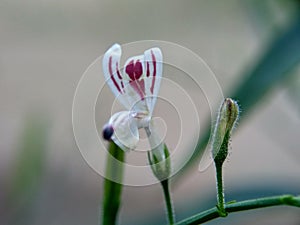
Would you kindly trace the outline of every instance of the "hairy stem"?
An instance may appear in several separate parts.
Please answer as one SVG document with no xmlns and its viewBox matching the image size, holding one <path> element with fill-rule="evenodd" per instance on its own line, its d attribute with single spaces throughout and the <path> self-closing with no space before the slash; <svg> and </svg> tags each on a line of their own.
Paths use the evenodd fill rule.
<svg viewBox="0 0 300 225">
<path fill-rule="evenodd" d="M 216 173 L 217 191 L 217 197 L 218 201 L 217 208 L 219 209 L 219 213 L 221 217 L 226 217 L 227 215 L 226 211 L 225 210 L 225 199 L 224 194 L 223 179 L 222 175 L 223 169 L 222 165 L 216 165 Z"/>
<path fill-rule="evenodd" d="M 282 195 L 280 196 L 266 197 L 262 198 L 247 200 L 233 203 L 229 204 L 225 204 L 225 208 L 227 213 L 230 213 L 242 211 L 262 208 L 282 205 L 286 205 L 290 206 L 299 207 L 300 209 L 300 196 L 286 195 Z M 220 217 L 219 210 L 217 207 L 214 207 L 210 209 L 202 212 L 198 214 L 194 215 L 179 222 L 175 224 L 177 225 L 194 225 L 204 223 L 217 218 Z"/>
</svg>

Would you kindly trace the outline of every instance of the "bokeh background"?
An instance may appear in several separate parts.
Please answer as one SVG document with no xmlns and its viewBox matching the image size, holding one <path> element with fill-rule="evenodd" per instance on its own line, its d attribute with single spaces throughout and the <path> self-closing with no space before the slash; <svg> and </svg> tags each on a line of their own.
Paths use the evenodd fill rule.
<svg viewBox="0 0 300 225">
<path fill-rule="evenodd" d="M 254 70 L 264 63 L 263 58 L 273 48 L 279 38 L 286 35 L 289 44 L 299 43 L 300 29 L 289 35 L 289 31 L 300 21 L 300 2 L 295 0 L 282 1 L 278 0 L 176 1 L 102 1 L 14 0 L 10 1 L 0 0 L 0 7 L 0 138 L 0 224 L 6 225 L 99 224 L 101 213 L 102 190 L 103 178 L 96 174 L 86 163 L 78 150 L 73 136 L 71 114 L 73 97 L 78 81 L 89 64 L 115 42 L 123 43 L 151 39 L 175 42 L 192 50 L 204 59 L 214 72 L 226 96 L 231 96 L 251 75 L 260 74 L 254 87 L 263 87 L 264 95 L 255 96 L 257 88 L 245 89 L 247 98 L 255 97 L 242 113 L 241 122 L 232 139 L 230 156 L 225 171 L 225 183 L 228 201 L 286 193 L 300 194 L 300 152 L 299 148 L 300 106 L 300 71 L 298 65 L 300 50 L 289 46 L 278 46 L 289 50 L 276 55 L 271 64 L 263 70 Z M 172 191 L 178 220 L 215 205 L 214 171 L 212 167 L 200 174 L 197 163 L 172 179 Z M 124 187 L 120 215 L 120 224 L 165 224 L 164 203 L 159 184 L 145 187 Z M 208 224 L 300 224 L 299 209 L 284 207 L 233 214 L 227 218 L 214 221 Z M 287 65 L 284 70 L 275 71 L 284 61 Z M 262 76 L 272 70 L 267 80 Z"/>
</svg>

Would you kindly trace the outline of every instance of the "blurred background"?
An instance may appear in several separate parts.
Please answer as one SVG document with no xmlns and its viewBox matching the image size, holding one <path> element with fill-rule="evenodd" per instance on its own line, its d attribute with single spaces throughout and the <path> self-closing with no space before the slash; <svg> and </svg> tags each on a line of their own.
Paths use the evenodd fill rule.
<svg viewBox="0 0 300 225">
<path fill-rule="evenodd" d="M 299 147 L 300 107 L 300 27 L 300 2 L 295 0 L 283 1 L 279 0 L 175 1 L 124 1 L 116 2 L 99 0 L 75 1 L 0 0 L 0 135 L 0 224 L 8 225 L 100 224 L 103 178 L 96 174 L 83 159 L 74 140 L 71 117 L 72 103 L 76 86 L 87 66 L 116 42 L 122 43 L 153 39 L 174 42 L 190 49 L 203 58 L 215 73 L 225 95 L 236 97 L 241 104 L 242 114 L 240 124 L 232 139 L 230 156 L 225 168 L 225 186 L 228 200 L 239 200 L 285 193 L 300 194 L 300 151 Z M 172 191 L 178 220 L 216 205 L 213 166 L 202 173 L 198 172 L 198 161 L 173 178 Z M 166 224 L 164 204 L 159 184 L 145 187 L 124 187 L 120 215 L 120 224 Z M 232 214 L 227 218 L 214 221 L 208 224 L 300 224 L 300 209 L 284 207 Z"/>
</svg>

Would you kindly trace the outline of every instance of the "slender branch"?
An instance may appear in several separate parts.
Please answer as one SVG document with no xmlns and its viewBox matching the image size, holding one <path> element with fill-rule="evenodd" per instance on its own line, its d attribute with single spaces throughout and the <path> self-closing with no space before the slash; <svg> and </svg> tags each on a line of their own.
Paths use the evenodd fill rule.
<svg viewBox="0 0 300 225">
<path fill-rule="evenodd" d="M 219 209 L 219 213 L 221 217 L 226 217 L 227 215 L 225 208 L 225 198 L 224 194 L 223 179 L 222 175 L 223 169 L 222 165 L 216 165 L 216 173 L 217 191 L 217 197 L 218 201 L 217 208 Z"/>
<path fill-rule="evenodd" d="M 151 131 L 149 127 L 145 127 L 145 131 L 146 131 L 151 149 L 147 154 L 148 154 L 148 160 L 151 167 L 153 173 L 160 182 L 162 186 L 164 196 L 167 210 L 167 217 L 170 225 L 174 225 L 175 223 L 175 214 L 170 193 L 169 182 L 168 178 L 170 174 L 171 168 L 171 163 L 169 155 L 169 151 L 167 147 L 164 143 L 159 143 L 160 140 L 157 134 L 154 130 Z"/>
<path fill-rule="evenodd" d="M 120 206 L 121 199 L 122 185 L 121 183 L 117 183 L 109 179 L 112 179 L 121 182 L 123 177 L 123 164 L 121 163 L 116 164 L 117 160 L 120 162 L 124 162 L 125 154 L 123 150 L 118 147 L 115 143 L 111 141 L 109 145 L 109 153 L 107 157 L 106 168 L 106 177 L 104 181 L 103 207 L 102 225 L 112 225 L 116 224 L 118 211 Z"/>
<path fill-rule="evenodd" d="M 228 144 L 230 137 L 230 132 L 227 132 L 224 138 L 220 148 L 216 150 L 217 154 L 214 156 L 214 160 L 216 172 L 216 180 L 217 194 L 217 198 L 218 204 L 217 202 L 217 207 L 219 210 L 219 215 L 222 217 L 226 217 L 227 213 L 225 209 L 225 199 L 223 179 L 223 164 L 227 157 L 228 153 Z"/>
<path fill-rule="evenodd" d="M 167 214 L 169 222 L 170 225 L 174 225 L 175 223 L 175 215 L 173 206 L 171 197 L 169 187 L 169 183 L 167 178 L 166 180 L 162 181 L 161 180 L 161 184 L 163 189 L 166 205 L 167 209 Z"/>
<path fill-rule="evenodd" d="M 300 208 L 300 196 L 286 195 L 283 195 L 279 196 L 267 197 L 255 199 L 242 201 L 228 204 L 225 205 L 226 213 L 230 213 L 248 210 L 269 207 L 283 205 L 298 207 Z M 219 213 L 219 209 L 216 207 L 210 209 L 185 219 L 175 224 L 178 225 L 191 225 L 200 224 L 217 218 L 220 217 Z"/>
</svg>

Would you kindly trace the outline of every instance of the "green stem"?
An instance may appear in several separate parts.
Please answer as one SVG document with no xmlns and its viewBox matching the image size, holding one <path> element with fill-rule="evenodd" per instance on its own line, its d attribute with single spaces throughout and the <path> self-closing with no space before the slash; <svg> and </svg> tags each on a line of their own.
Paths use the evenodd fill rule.
<svg viewBox="0 0 300 225">
<path fill-rule="evenodd" d="M 228 155 L 228 143 L 230 139 L 230 131 L 227 131 L 222 142 L 220 149 L 216 149 L 216 155 L 214 156 L 214 160 L 216 171 L 216 178 L 217 194 L 217 198 L 218 204 L 217 202 L 217 207 L 219 210 L 219 214 L 222 218 L 227 216 L 227 214 L 225 210 L 225 202 L 224 198 L 225 198 L 224 194 L 223 177 L 223 164 L 225 161 Z"/>
<path fill-rule="evenodd" d="M 123 166 L 122 162 L 124 162 L 125 155 L 124 151 L 117 146 L 114 142 L 110 142 L 108 151 L 109 153 L 107 157 L 106 168 L 106 175 L 104 181 L 103 207 L 102 225 L 112 225 L 116 224 L 118 211 L 120 206 L 121 198 L 122 186 L 121 182 L 123 177 Z M 118 183 L 111 180 L 113 180 L 120 182 Z"/>
<path fill-rule="evenodd" d="M 161 181 L 161 183 L 163 190 L 164 195 L 167 209 L 167 214 L 169 222 L 170 225 L 174 225 L 175 223 L 175 215 L 173 206 L 172 202 L 169 188 L 169 184 L 168 179 Z"/>
<path fill-rule="evenodd" d="M 231 213 L 236 212 L 248 210 L 274 206 L 285 205 L 291 206 L 298 207 L 300 208 L 300 196 L 286 195 L 283 195 L 279 196 L 267 197 L 255 199 L 232 203 L 230 204 L 226 204 L 225 207 L 227 213 Z M 217 207 L 215 207 L 185 219 L 175 224 L 178 225 L 194 225 L 204 223 L 209 221 L 220 217 L 219 210 Z"/>
<path fill-rule="evenodd" d="M 216 173 L 217 191 L 217 197 L 218 201 L 217 208 L 219 209 L 219 213 L 221 217 L 226 217 L 227 215 L 226 211 L 225 210 L 224 190 L 223 184 L 223 180 L 222 176 L 223 168 L 222 164 L 220 164 L 216 163 Z"/>
</svg>

